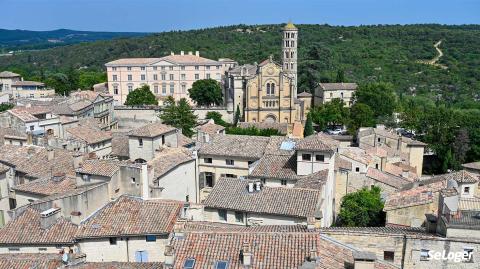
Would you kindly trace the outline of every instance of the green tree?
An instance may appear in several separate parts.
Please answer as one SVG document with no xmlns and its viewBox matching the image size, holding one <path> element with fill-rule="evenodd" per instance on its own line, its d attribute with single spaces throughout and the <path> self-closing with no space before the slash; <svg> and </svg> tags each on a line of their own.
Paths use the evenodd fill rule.
<svg viewBox="0 0 480 269">
<path fill-rule="evenodd" d="M 330 125 L 342 125 L 348 122 L 349 115 L 349 111 L 345 104 L 341 99 L 336 98 L 331 101 L 321 105 L 313 107 L 310 111 L 312 117 L 312 121 L 318 125 L 319 125 L 320 129 L 324 129 Z"/>
<path fill-rule="evenodd" d="M 268 137 L 273 136 L 277 136 L 286 135 L 281 133 L 276 129 L 270 128 L 263 129 L 259 129 L 255 127 L 251 126 L 253 127 L 244 128 L 238 127 L 229 127 L 226 129 L 226 133 L 229 134 L 241 135 L 260 136 L 264 136 Z"/>
<path fill-rule="evenodd" d="M 174 97 L 169 96 L 165 102 L 165 105 L 162 113 L 160 117 L 163 123 L 169 125 L 173 126 L 182 130 L 182 134 L 188 137 L 192 137 L 194 133 L 193 129 L 195 126 L 197 121 L 197 117 L 194 113 L 191 106 L 190 106 L 185 98 L 180 99 L 177 104 L 173 98 Z"/>
<path fill-rule="evenodd" d="M 313 126 L 312 121 L 312 117 L 310 113 L 309 114 L 308 112 L 307 117 L 304 130 L 304 137 L 310 136 L 310 135 L 314 134 Z"/>
<path fill-rule="evenodd" d="M 240 120 L 240 115 L 241 117 L 239 105 L 237 105 L 235 113 L 234 118 L 233 126 L 237 126 L 237 125 Z"/>
<path fill-rule="evenodd" d="M 375 126 L 375 121 L 374 114 L 372 110 L 368 105 L 361 103 L 355 103 L 350 109 L 350 117 L 347 125 L 348 129 L 348 132 L 353 135 L 356 134 L 357 130 L 361 127 L 371 127 Z"/>
<path fill-rule="evenodd" d="M 191 89 L 189 89 L 189 94 L 190 98 L 196 102 L 200 106 L 205 106 L 218 105 L 222 104 L 223 100 L 223 96 L 221 87 L 219 83 L 215 80 L 211 79 L 206 79 L 202 80 L 198 80 L 193 83 Z"/>
<path fill-rule="evenodd" d="M 14 106 L 13 104 L 5 103 L 1 103 L 0 106 L 0 112 L 4 112 L 5 111 L 13 108 Z"/>
<path fill-rule="evenodd" d="M 335 82 L 340 83 L 345 82 L 345 75 L 343 70 L 341 69 L 340 68 L 337 72 L 336 78 Z"/>
<path fill-rule="evenodd" d="M 108 81 L 107 80 L 106 74 L 105 72 L 87 71 L 83 71 L 83 70 L 79 72 L 78 83 L 79 88 L 83 90 L 91 89 L 95 84 Z"/>
<path fill-rule="evenodd" d="M 206 119 L 213 119 L 214 123 L 225 127 L 229 127 L 230 125 L 229 123 L 223 120 L 222 116 L 219 112 L 215 111 L 208 111 L 206 115 Z"/>
<path fill-rule="evenodd" d="M 360 86 L 357 90 L 354 95 L 354 99 L 356 102 L 365 104 L 369 106 L 373 111 L 376 118 L 385 117 L 392 115 L 396 107 L 396 97 L 391 84 L 387 83 L 368 83 Z"/>
<path fill-rule="evenodd" d="M 383 211 L 384 204 L 381 198 L 381 192 L 380 188 L 374 186 L 370 189 L 364 188 L 356 192 L 350 193 L 344 196 L 342 200 L 340 211 L 338 219 L 338 223 L 340 226 L 353 227 L 372 227 L 384 226 L 385 222 L 385 214 Z"/>
<path fill-rule="evenodd" d="M 127 99 L 124 105 L 131 106 L 154 105 L 158 105 L 158 102 L 154 94 L 150 91 L 150 87 L 147 85 L 143 85 L 143 86 L 132 91 L 127 95 Z"/>
</svg>

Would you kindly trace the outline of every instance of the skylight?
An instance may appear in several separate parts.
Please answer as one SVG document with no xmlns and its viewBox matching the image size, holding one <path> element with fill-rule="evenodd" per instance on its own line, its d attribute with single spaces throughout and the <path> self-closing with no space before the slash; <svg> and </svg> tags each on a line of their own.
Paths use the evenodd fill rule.
<svg viewBox="0 0 480 269">
<path fill-rule="evenodd" d="M 187 269 L 193 269 L 195 264 L 195 259 L 191 258 L 190 258 L 186 260 L 184 264 L 184 267 L 182 268 Z"/>
<path fill-rule="evenodd" d="M 228 269 L 228 262 L 226 261 L 217 261 L 215 267 L 215 269 Z"/>
<path fill-rule="evenodd" d="M 295 146 L 295 142 L 294 141 L 286 140 L 281 143 L 280 149 L 283 150 L 293 150 Z"/>
</svg>

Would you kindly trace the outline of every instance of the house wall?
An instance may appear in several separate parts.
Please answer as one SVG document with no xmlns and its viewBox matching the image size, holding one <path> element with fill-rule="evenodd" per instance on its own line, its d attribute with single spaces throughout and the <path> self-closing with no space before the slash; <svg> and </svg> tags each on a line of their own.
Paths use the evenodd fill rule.
<svg viewBox="0 0 480 269">
<path fill-rule="evenodd" d="M 401 266 L 403 257 L 405 269 L 415 269 L 446 268 L 450 269 L 457 268 L 478 268 L 477 262 L 480 257 L 480 243 L 477 241 L 474 242 L 467 240 L 442 238 L 440 237 L 427 236 L 423 238 L 412 236 L 405 237 L 401 234 L 375 233 L 336 232 L 322 231 L 321 233 L 333 238 L 343 243 L 348 244 L 366 251 L 370 251 L 376 254 L 377 259 L 383 260 L 384 256 L 384 251 L 394 251 L 394 259 L 393 263 L 398 266 Z M 464 247 L 470 247 L 474 248 L 473 258 L 475 263 L 456 262 L 451 260 L 436 260 L 420 261 L 420 252 L 422 249 L 429 250 L 440 253 L 444 251 L 448 254 L 450 252 L 458 252 L 463 253 Z"/>
<path fill-rule="evenodd" d="M 429 213 L 436 214 L 438 206 L 438 202 L 434 202 L 438 200 L 438 193 L 436 193 L 437 198 L 431 203 L 408 207 L 391 210 L 386 211 L 386 224 L 390 224 L 406 226 L 415 227 L 421 227 L 425 220 L 425 214 Z"/>
<path fill-rule="evenodd" d="M 266 225 L 295 225 L 299 224 L 306 225 L 306 218 L 285 216 L 268 214 L 247 212 L 243 212 L 244 216 L 244 221 L 240 223 L 236 221 L 235 215 L 235 211 L 231 210 L 227 210 L 227 222 L 220 219 L 218 214 L 218 210 L 214 208 L 204 208 L 204 220 L 212 222 L 225 223 L 239 225 L 257 226 Z"/>
<path fill-rule="evenodd" d="M 52 245 L 44 245 L 40 244 L 38 245 L 4 245 L 0 246 L 0 254 L 8 254 L 31 253 L 40 254 L 49 253 L 58 254 L 63 250 L 67 252 L 68 254 L 69 247 L 73 248 L 73 244 L 71 245 L 61 245 L 57 247 L 58 246 Z"/>
<path fill-rule="evenodd" d="M 319 152 L 305 151 L 297 150 L 297 174 L 300 175 L 308 175 L 322 170 L 329 169 L 330 165 L 330 163 L 333 163 L 332 156 L 332 154 L 328 152 Z M 324 155 L 324 160 L 323 162 L 315 161 L 316 155 Z M 308 161 L 309 160 L 303 160 L 302 158 L 302 154 L 310 154 L 312 158 Z"/>
<path fill-rule="evenodd" d="M 4 226 L 9 220 L 9 215 L 5 212 L 9 210 L 9 186 L 6 174 L 10 171 L 8 171 L 4 173 L 0 173 L 0 228 Z"/>
<path fill-rule="evenodd" d="M 154 158 L 156 150 L 163 146 L 176 147 L 178 146 L 178 140 L 177 133 L 178 129 L 173 131 L 169 132 L 154 138 L 143 137 L 139 137 L 129 136 L 129 154 L 131 160 L 142 159 L 148 161 Z M 139 138 L 141 138 L 143 143 L 143 147 L 139 145 Z M 162 136 L 163 136 L 166 144 L 162 144 Z"/>
<path fill-rule="evenodd" d="M 180 165 L 176 167 L 172 170 L 168 172 L 158 179 L 157 186 L 163 188 L 159 198 L 177 200 L 186 202 L 186 196 L 188 195 L 189 198 L 188 201 L 193 202 L 199 202 L 197 195 L 198 184 L 197 180 L 196 169 L 196 164 L 195 159 L 186 163 Z"/>
<path fill-rule="evenodd" d="M 317 105 L 323 104 L 332 101 L 332 99 L 340 99 L 344 101 L 346 107 L 350 107 L 353 103 L 353 95 L 355 92 L 355 90 L 347 90 L 349 89 L 341 90 L 325 90 L 318 86 L 315 90 L 314 104 Z M 342 95 L 343 92 L 343 97 Z"/>
<path fill-rule="evenodd" d="M 155 242 L 146 242 L 146 236 L 124 237 L 117 237 L 117 245 L 111 245 L 109 239 L 110 238 L 99 238 L 79 239 L 78 245 L 81 252 L 86 254 L 86 262 L 109 262 L 113 261 L 118 262 L 135 262 L 135 255 L 136 251 L 146 251 L 148 254 L 148 262 L 164 262 L 164 255 L 165 247 L 168 243 L 168 235 L 159 236 L 159 234 Z"/>
<path fill-rule="evenodd" d="M 424 147 L 422 146 L 411 147 L 413 146 L 409 147 L 409 165 L 416 168 L 416 174 L 420 177 L 422 176 L 423 162 L 424 151 Z"/>
<path fill-rule="evenodd" d="M 111 153 L 112 149 L 111 139 L 98 143 L 88 145 L 88 153 L 92 152 L 96 154 L 97 158 L 104 158 L 108 157 Z"/>
</svg>

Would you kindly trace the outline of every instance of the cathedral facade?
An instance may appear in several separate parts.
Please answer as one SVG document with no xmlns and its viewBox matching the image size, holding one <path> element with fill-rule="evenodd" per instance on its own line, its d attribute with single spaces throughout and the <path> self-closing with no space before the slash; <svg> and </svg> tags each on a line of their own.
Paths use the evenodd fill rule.
<svg viewBox="0 0 480 269">
<path fill-rule="evenodd" d="M 304 93 L 297 96 L 297 58 L 298 30 L 292 23 L 288 23 L 283 29 L 282 52 L 282 63 L 276 63 L 271 57 L 258 64 L 237 66 L 229 71 L 227 75 L 227 106 L 232 110 L 240 109 L 245 122 L 266 122 L 291 123 L 303 121 L 310 106 L 312 96 Z"/>
</svg>

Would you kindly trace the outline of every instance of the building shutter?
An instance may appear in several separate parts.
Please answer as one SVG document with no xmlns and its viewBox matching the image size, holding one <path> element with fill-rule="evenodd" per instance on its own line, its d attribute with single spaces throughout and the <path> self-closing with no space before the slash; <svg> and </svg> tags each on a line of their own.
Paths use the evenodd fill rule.
<svg viewBox="0 0 480 269">
<path fill-rule="evenodd" d="M 200 172 L 199 175 L 199 188 L 200 190 L 204 188 L 205 186 L 205 172 Z"/>
</svg>

